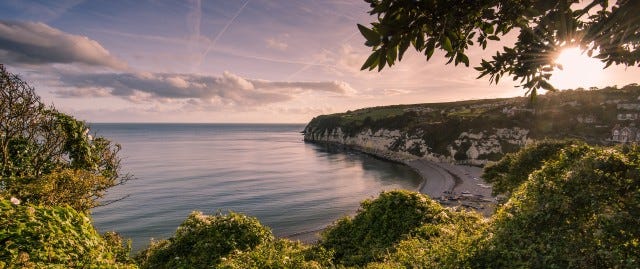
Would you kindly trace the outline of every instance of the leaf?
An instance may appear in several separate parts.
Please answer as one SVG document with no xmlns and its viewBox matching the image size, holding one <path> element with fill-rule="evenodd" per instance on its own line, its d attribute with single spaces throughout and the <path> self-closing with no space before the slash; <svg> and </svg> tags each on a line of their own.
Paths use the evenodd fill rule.
<svg viewBox="0 0 640 269">
<path fill-rule="evenodd" d="M 361 70 L 363 70 L 376 65 L 374 65 L 374 64 L 377 59 L 378 59 L 379 51 L 374 51 L 367 59 L 361 68 Z"/>
<path fill-rule="evenodd" d="M 477 32 L 471 32 L 467 38 L 468 39 L 470 40 L 473 39 L 476 33 Z"/>
<path fill-rule="evenodd" d="M 498 36 L 494 35 L 486 37 L 490 40 L 499 41 L 500 39 Z"/>
<path fill-rule="evenodd" d="M 452 45 L 450 39 L 446 36 L 445 35 L 442 41 L 442 45 L 443 49 L 449 52 L 453 51 Z"/>
<path fill-rule="evenodd" d="M 427 61 L 431 58 L 435 50 L 435 42 L 432 38 L 427 44 L 426 48 L 425 53 L 427 57 Z"/>
<path fill-rule="evenodd" d="M 554 91 L 556 90 L 551 84 L 544 80 L 540 80 L 539 82 L 539 86 L 546 90 L 550 91 Z"/>
<path fill-rule="evenodd" d="M 405 52 L 408 48 L 410 44 L 410 43 L 408 39 L 404 39 L 399 45 L 399 56 L 398 60 L 401 61 L 403 56 Z"/>
<path fill-rule="evenodd" d="M 494 33 L 494 29 L 493 25 L 489 24 L 485 24 L 485 28 L 484 26 L 483 31 L 487 34 L 492 34 Z"/>
<path fill-rule="evenodd" d="M 424 35 L 420 34 L 418 34 L 415 39 L 414 41 L 413 39 L 413 44 L 415 48 L 421 51 L 424 47 Z"/>
<path fill-rule="evenodd" d="M 386 52 L 382 51 L 379 56 L 378 71 L 379 72 L 383 69 L 386 63 Z"/>
<path fill-rule="evenodd" d="M 468 56 L 467 56 L 464 54 L 460 53 L 461 61 L 462 62 L 464 63 L 466 67 L 469 67 L 469 60 Z"/>
<path fill-rule="evenodd" d="M 613 60 L 609 60 L 609 62 L 608 60 L 603 68 L 604 69 L 608 68 L 613 62 Z"/>
<path fill-rule="evenodd" d="M 387 61 L 389 66 L 391 66 L 394 64 L 397 57 L 397 47 L 395 46 L 391 48 L 390 49 L 386 55 Z"/>
<path fill-rule="evenodd" d="M 362 35 L 365 37 L 368 42 L 368 43 L 373 44 L 377 43 L 379 44 L 381 36 L 376 32 L 375 31 L 364 26 L 360 24 L 357 24 L 357 26 Z"/>
</svg>

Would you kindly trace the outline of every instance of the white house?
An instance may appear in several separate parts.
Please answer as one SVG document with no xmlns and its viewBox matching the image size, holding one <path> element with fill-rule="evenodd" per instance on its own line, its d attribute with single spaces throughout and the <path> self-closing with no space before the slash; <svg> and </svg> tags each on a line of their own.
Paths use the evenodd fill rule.
<svg viewBox="0 0 640 269">
<path fill-rule="evenodd" d="M 627 143 L 640 142 L 640 132 L 637 128 L 633 126 L 625 127 L 621 127 L 617 124 L 612 130 L 612 136 L 611 141 L 616 142 L 623 143 Z"/>
</svg>

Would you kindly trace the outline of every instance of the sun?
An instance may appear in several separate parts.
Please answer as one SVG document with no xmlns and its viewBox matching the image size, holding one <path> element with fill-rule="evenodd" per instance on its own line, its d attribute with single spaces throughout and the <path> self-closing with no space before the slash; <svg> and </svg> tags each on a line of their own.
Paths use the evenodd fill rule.
<svg viewBox="0 0 640 269">
<path fill-rule="evenodd" d="M 570 47 L 563 50 L 556 59 L 555 62 L 563 66 L 563 70 L 556 69 L 552 73 L 550 81 L 556 89 L 574 89 L 580 87 L 586 88 L 603 84 L 604 75 L 603 70 L 604 64 L 598 60 L 587 56 L 586 53 L 582 53 L 580 49 L 576 47 Z"/>
</svg>

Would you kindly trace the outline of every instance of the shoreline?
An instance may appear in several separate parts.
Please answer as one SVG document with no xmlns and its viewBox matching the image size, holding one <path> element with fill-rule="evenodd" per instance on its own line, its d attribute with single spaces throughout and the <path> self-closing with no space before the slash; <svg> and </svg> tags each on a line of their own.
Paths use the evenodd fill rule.
<svg viewBox="0 0 640 269">
<path fill-rule="evenodd" d="M 497 202 L 495 197 L 491 196 L 492 188 L 481 178 L 482 172 L 482 168 L 473 166 L 438 162 L 417 158 L 403 158 L 398 156 L 391 152 L 379 152 L 353 146 L 323 141 L 306 141 L 304 142 L 354 150 L 390 162 L 398 163 L 406 166 L 410 168 L 420 175 L 422 181 L 415 191 L 427 195 L 432 199 L 447 207 L 453 207 L 458 206 L 473 210 L 479 213 L 485 217 L 489 217 L 494 213 Z M 319 239 L 319 235 L 326 227 L 318 230 L 301 232 L 283 236 L 281 237 L 308 243 L 316 243 Z"/>
<path fill-rule="evenodd" d="M 418 172 L 423 180 L 417 191 L 427 195 L 445 206 L 459 206 L 476 211 L 486 217 L 491 216 L 494 212 L 497 203 L 496 198 L 492 196 L 492 187 L 481 178 L 482 172 L 482 168 L 473 166 L 438 162 L 422 159 L 415 159 L 404 162 L 404 164 Z"/>
<path fill-rule="evenodd" d="M 431 198 L 448 207 L 459 206 L 476 211 L 485 217 L 489 217 L 494 213 L 497 202 L 496 197 L 492 196 L 492 187 L 481 178 L 482 174 L 482 168 L 474 166 L 448 163 L 429 160 L 411 155 L 402 155 L 395 152 L 374 150 L 353 145 L 347 145 L 333 142 L 323 141 L 304 141 L 310 143 L 355 150 L 386 161 L 398 163 L 405 165 L 412 169 L 420 175 L 422 181 L 416 191 L 427 195 Z"/>
</svg>

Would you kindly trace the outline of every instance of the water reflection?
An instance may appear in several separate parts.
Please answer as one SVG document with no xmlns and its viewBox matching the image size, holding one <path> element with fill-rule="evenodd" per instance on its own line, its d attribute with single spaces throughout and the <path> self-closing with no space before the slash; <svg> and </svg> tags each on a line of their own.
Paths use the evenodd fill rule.
<svg viewBox="0 0 640 269">
<path fill-rule="evenodd" d="M 122 144 L 123 165 L 127 172 L 134 174 L 138 179 L 112 189 L 109 193 L 107 199 L 129 195 L 126 199 L 110 205 L 94 209 L 92 214 L 99 231 L 118 231 L 126 237 L 133 238 L 133 250 L 139 250 L 148 244 L 150 238 L 165 238 L 173 234 L 178 226 L 192 210 L 199 210 L 209 214 L 219 211 L 233 210 L 258 217 L 262 223 L 271 227 L 276 235 L 285 235 L 308 232 L 322 228 L 344 215 L 353 213 L 363 199 L 375 196 L 382 190 L 399 189 L 416 189 L 420 182 L 420 177 L 410 169 L 401 165 L 387 162 L 350 150 L 304 143 L 299 132 L 304 126 L 298 125 L 131 124 L 96 124 L 92 127 L 102 135 Z"/>
</svg>

